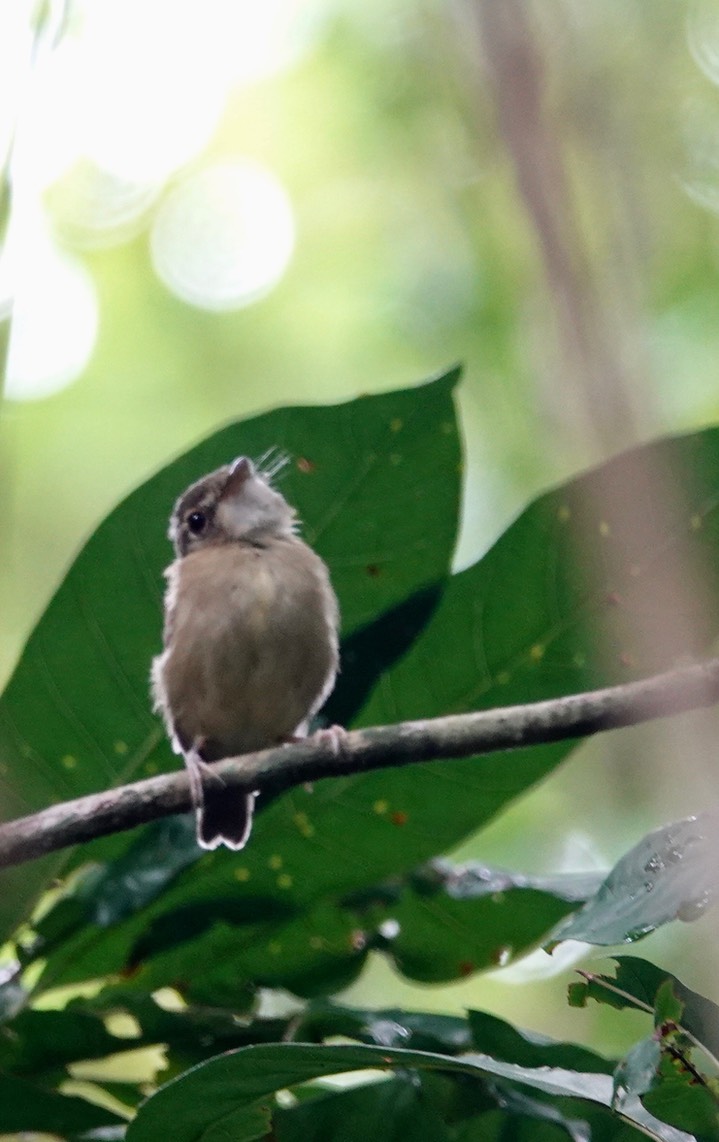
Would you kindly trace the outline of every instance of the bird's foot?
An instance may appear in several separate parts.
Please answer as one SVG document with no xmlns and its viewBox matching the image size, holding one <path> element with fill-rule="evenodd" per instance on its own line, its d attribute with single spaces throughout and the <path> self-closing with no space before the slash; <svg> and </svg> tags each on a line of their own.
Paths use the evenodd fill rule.
<svg viewBox="0 0 719 1142">
<path fill-rule="evenodd" d="M 348 735 L 348 731 L 344 727 L 334 724 L 328 727 L 324 727 L 317 730 L 312 734 L 309 740 L 315 743 L 325 743 L 330 746 L 334 756 L 339 756 L 345 748 Z"/>
</svg>

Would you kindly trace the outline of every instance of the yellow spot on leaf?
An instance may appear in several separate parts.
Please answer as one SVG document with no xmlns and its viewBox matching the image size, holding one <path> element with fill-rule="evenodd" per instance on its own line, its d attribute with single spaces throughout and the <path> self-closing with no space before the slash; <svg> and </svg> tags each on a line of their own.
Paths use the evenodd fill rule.
<svg viewBox="0 0 719 1142">
<path fill-rule="evenodd" d="M 322 937 L 316 935 L 309 938 L 309 946 L 315 950 L 321 950 L 324 946 L 324 942 Z"/>
<path fill-rule="evenodd" d="M 373 807 L 374 812 L 379 815 L 383 815 L 387 813 L 389 806 L 387 801 L 383 799 L 378 799 L 380 800 L 375 801 Z"/>
<path fill-rule="evenodd" d="M 697 512 L 691 516 L 690 523 L 691 530 L 696 531 L 701 529 L 703 521 L 701 516 Z"/>
<path fill-rule="evenodd" d="M 497 684 L 502 685 L 507 685 L 510 681 L 511 677 L 509 671 L 504 670 L 497 673 L 496 680 Z"/>
<path fill-rule="evenodd" d="M 599 533 L 602 538 L 608 538 L 611 534 L 611 528 L 608 522 L 602 519 L 599 523 Z"/>
<path fill-rule="evenodd" d="M 531 659 L 536 662 L 540 661 L 544 657 L 545 651 L 544 645 L 540 644 L 535 644 L 530 649 L 529 654 Z"/>
<path fill-rule="evenodd" d="M 158 773 L 158 766 L 156 762 L 152 761 L 149 761 L 145 764 L 144 769 L 145 773 L 152 775 Z"/>
<path fill-rule="evenodd" d="M 573 656 L 572 661 L 574 666 L 580 669 L 586 667 L 586 654 L 582 652 L 576 652 Z"/>
<path fill-rule="evenodd" d="M 293 883 L 293 877 L 287 873 L 283 873 L 277 877 L 277 884 L 279 888 L 284 889 L 288 889 L 292 887 Z"/>
<path fill-rule="evenodd" d="M 68 770 L 73 770 L 77 767 L 78 763 L 77 758 L 72 755 L 67 754 L 62 757 L 61 762 L 62 766 Z"/>
<path fill-rule="evenodd" d="M 390 429 L 393 433 L 397 433 L 401 430 L 403 426 L 403 422 L 401 418 L 393 418 L 390 423 Z"/>
<path fill-rule="evenodd" d="M 393 466 L 398 466 L 402 461 L 402 456 L 397 453 L 392 453 L 389 457 L 390 464 Z"/>
<path fill-rule="evenodd" d="M 277 854 L 273 854 L 268 860 L 268 864 L 269 868 L 275 871 L 279 870 L 283 864 L 283 859 L 281 855 Z"/>
<path fill-rule="evenodd" d="M 270 941 L 268 945 L 268 950 L 270 954 L 276 956 L 280 954 L 282 950 L 282 944 L 278 941 Z"/>
<path fill-rule="evenodd" d="M 316 830 L 314 826 L 310 821 L 306 813 L 302 812 L 296 812 L 293 819 L 296 826 L 301 835 L 307 838 L 314 836 Z"/>
<path fill-rule="evenodd" d="M 560 523 L 564 523 L 568 522 L 571 517 L 571 510 L 568 505 L 561 505 L 557 511 L 557 517 Z"/>
<path fill-rule="evenodd" d="M 125 756 L 128 752 L 128 744 L 121 740 L 115 742 L 113 747 L 116 754 L 120 756 Z"/>
<path fill-rule="evenodd" d="M 247 882 L 250 878 L 250 871 L 246 866 L 242 866 L 235 869 L 233 874 L 235 879 L 240 883 Z"/>
</svg>

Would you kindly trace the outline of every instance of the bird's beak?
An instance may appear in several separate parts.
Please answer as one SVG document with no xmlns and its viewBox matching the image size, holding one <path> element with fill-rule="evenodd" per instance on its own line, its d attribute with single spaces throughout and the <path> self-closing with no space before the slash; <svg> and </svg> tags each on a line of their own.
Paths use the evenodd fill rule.
<svg viewBox="0 0 719 1142">
<path fill-rule="evenodd" d="M 228 477 L 225 485 L 220 496 L 221 500 L 232 496 L 238 492 L 244 483 L 254 475 L 254 468 L 250 459 L 246 457 L 239 457 L 232 463 Z"/>
</svg>

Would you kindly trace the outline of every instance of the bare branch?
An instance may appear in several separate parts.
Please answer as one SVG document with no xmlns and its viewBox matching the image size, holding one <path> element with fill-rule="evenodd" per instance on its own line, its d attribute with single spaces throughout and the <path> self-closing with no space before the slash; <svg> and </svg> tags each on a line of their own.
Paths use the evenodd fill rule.
<svg viewBox="0 0 719 1142">
<path fill-rule="evenodd" d="M 365 729 L 349 732 L 338 752 L 330 742 L 321 738 L 217 762 L 213 767 L 229 789 L 258 789 L 275 793 L 301 783 L 432 760 L 455 759 L 588 736 L 597 732 L 631 725 L 719 703 L 719 658 L 636 682 L 530 704 Z M 17 864 L 61 848 L 134 827 L 151 820 L 190 810 L 190 795 L 187 774 L 183 770 L 59 804 L 0 826 L 0 867 Z"/>
</svg>

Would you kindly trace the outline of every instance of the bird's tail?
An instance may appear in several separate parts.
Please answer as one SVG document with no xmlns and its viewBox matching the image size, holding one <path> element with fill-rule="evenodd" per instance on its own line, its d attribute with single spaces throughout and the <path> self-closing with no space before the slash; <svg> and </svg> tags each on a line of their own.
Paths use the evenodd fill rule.
<svg viewBox="0 0 719 1142">
<path fill-rule="evenodd" d="M 256 794 L 228 790 L 221 776 L 193 750 L 187 750 L 183 754 L 189 777 L 192 800 L 195 812 L 197 841 L 201 848 L 212 850 L 223 844 L 230 849 L 238 851 L 244 847 L 251 832 Z"/>
</svg>

